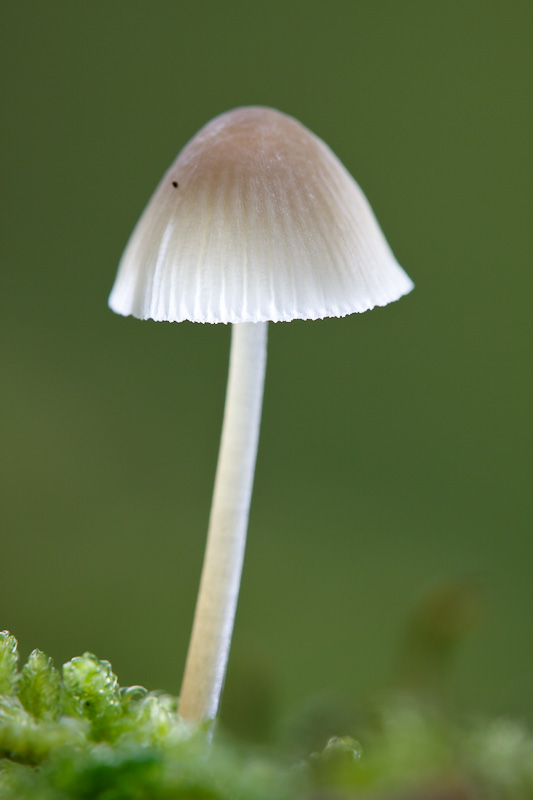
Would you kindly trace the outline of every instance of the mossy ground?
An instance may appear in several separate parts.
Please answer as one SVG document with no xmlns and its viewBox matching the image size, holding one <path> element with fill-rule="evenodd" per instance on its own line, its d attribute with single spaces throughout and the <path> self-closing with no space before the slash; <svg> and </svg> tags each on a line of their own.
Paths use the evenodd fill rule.
<svg viewBox="0 0 533 800">
<path fill-rule="evenodd" d="M 61 674 L 45 654 L 35 649 L 19 671 L 16 639 L 6 632 L 0 634 L 0 800 L 288 800 L 292 798 L 403 800 L 526 800 L 533 798 L 533 736 L 523 725 L 507 720 L 493 720 L 461 727 L 412 697 L 396 695 L 374 713 L 373 722 L 352 733 L 359 738 L 333 737 L 314 753 L 288 757 L 286 749 L 272 747 L 267 751 L 231 742 L 217 732 L 212 741 L 208 729 L 188 724 L 179 717 L 176 698 L 139 687 L 121 688 L 110 664 L 87 653 L 64 664 Z"/>
</svg>

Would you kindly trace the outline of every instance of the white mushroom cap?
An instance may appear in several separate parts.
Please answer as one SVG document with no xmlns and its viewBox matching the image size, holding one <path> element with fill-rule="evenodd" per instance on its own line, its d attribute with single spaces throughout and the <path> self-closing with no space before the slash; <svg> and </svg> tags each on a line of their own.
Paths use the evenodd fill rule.
<svg viewBox="0 0 533 800">
<path fill-rule="evenodd" d="M 226 323 L 314 319 L 360 312 L 395 301 L 412 289 L 414 284 L 398 264 L 361 189 L 327 145 L 294 118 L 265 107 L 243 107 L 222 114 L 206 124 L 182 150 L 161 181 L 136 226 L 124 252 L 108 305 L 117 313 L 145 319 Z"/>
</svg>

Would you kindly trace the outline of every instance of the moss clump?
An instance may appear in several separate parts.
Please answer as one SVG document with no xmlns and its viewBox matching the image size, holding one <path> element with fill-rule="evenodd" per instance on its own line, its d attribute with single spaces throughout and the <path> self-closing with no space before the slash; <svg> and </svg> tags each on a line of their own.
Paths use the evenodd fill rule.
<svg viewBox="0 0 533 800">
<path fill-rule="evenodd" d="M 60 675 L 48 657 L 38 650 L 33 652 L 19 674 L 16 639 L 5 632 L 0 635 L 0 684 L 4 690 L 0 698 L 0 799 L 8 800 L 166 800 L 183 798 L 189 800 L 279 800 L 290 800 L 296 784 L 288 771 L 256 755 L 243 757 L 236 748 L 217 742 L 211 747 L 205 726 L 187 724 L 177 714 L 177 699 L 161 693 L 151 693 L 142 687 L 121 688 L 110 664 L 87 653 L 66 663 Z"/>
<path fill-rule="evenodd" d="M 0 635 L 0 793 L 1 800 L 305 800 L 311 798 L 325 800 L 440 800 L 445 797 L 463 800 L 533 800 L 533 737 L 523 724 L 501 719 L 461 727 L 412 695 L 395 695 L 373 712 L 372 720 L 356 732 L 357 740 L 348 735 L 328 739 L 315 728 L 314 734 L 320 745 L 313 755 L 290 760 L 281 750 L 269 758 L 243 745 L 230 744 L 218 735 L 211 745 L 206 727 L 186 723 L 178 714 L 176 698 L 139 687 L 121 688 L 110 664 L 88 653 L 68 662 L 59 673 L 45 654 L 35 649 L 19 673 L 16 639 L 5 632 Z M 298 752 L 298 742 L 285 741 L 285 751 Z"/>
</svg>

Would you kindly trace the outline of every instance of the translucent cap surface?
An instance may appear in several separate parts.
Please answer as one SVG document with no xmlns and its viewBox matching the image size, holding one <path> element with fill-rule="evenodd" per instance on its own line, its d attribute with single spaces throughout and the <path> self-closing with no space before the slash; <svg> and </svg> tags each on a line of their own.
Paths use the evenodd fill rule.
<svg viewBox="0 0 533 800">
<path fill-rule="evenodd" d="M 414 288 L 411 280 L 397 263 L 359 186 L 325 143 L 296 120 L 276 110 L 260 107 L 237 108 L 213 119 L 184 147 L 161 181 L 138 222 L 124 251 L 108 305 L 117 313 L 144 319 L 225 323 L 313 319 L 361 312 L 396 300 Z"/>
</svg>

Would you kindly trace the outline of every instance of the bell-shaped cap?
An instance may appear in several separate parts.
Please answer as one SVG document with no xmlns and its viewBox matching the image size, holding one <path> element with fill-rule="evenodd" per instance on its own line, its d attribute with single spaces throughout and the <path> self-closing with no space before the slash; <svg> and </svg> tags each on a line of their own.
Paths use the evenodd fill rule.
<svg viewBox="0 0 533 800">
<path fill-rule="evenodd" d="M 395 301 L 413 288 L 412 282 L 395 260 L 364 194 L 328 146 L 295 119 L 271 108 L 243 107 L 225 113 L 208 122 L 182 150 L 161 181 L 136 226 L 124 252 L 108 305 L 117 313 L 145 319 L 226 323 L 313 319 L 360 312 Z"/>
</svg>

